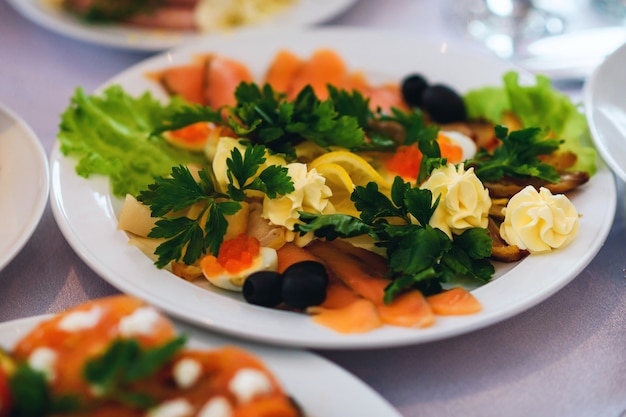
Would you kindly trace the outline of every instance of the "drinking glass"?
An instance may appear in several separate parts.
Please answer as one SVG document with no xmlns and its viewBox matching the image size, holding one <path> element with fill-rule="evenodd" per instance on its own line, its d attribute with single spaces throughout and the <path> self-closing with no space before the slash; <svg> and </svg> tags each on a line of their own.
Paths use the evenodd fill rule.
<svg viewBox="0 0 626 417">
<path fill-rule="evenodd" d="M 618 19 L 623 19 L 624 23 L 626 23 L 626 0 L 593 0 L 593 4 L 596 9 L 602 13 L 612 16 Z"/>
<path fill-rule="evenodd" d="M 492 51 L 503 58 L 512 58 L 520 48 L 522 44 L 546 35 L 553 35 L 563 32 L 564 24 L 563 18 L 556 14 L 536 7 L 531 0 L 457 0 L 453 5 L 455 15 L 462 19 L 468 34 L 481 41 Z"/>
</svg>

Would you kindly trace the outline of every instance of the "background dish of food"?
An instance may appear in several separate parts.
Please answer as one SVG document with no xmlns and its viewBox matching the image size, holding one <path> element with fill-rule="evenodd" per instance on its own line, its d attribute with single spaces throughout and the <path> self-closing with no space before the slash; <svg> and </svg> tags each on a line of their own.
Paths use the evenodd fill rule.
<svg viewBox="0 0 626 417">
<path fill-rule="evenodd" d="M 39 222 L 48 201 L 49 185 L 49 177 L 47 157 L 42 146 L 34 132 L 20 117 L 0 103 L 0 228 L 2 235 L 0 242 L 0 270 L 18 254 L 33 233 Z"/>
<path fill-rule="evenodd" d="M 306 315 L 262 308 L 244 303 L 238 295 L 210 288 L 207 282 L 202 288 L 177 278 L 167 271 L 156 269 L 150 260 L 134 247 L 129 246 L 127 235 L 115 229 L 121 202 L 111 198 L 107 180 L 95 177 L 87 180 L 76 175 L 72 158 L 63 157 L 57 147 L 51 158 L 53 182 L 51 201 L 55 217 L 66 239 L 86 263 L 105 279 L 121 290 L 144 299 L 176 317 L 210 329 L 256 340 L 291 346 L 351 349 L 413 344 L 442 339 L 481 328 L 517 314 L 535 305 L 560 289 L 572 279 L 591 261 L 606 239 L 615 211 L 615 184 L 609 171 L 603 166 L 589 183 L 572 195 L 572 201 L 583 217 L 578 238 L 567 248 L 545 255 L 531 256 L 518 264 L 497 265 L 496 280 L 472 292 L 484 306 L 483 312 L 469 316 L 441 318 L 433 327 L 425 329 L 407 329 L 388 326 L 366 334 L 342 335 L 316 325 Z M 397 81 L 410 72 L 420 72 L 433 81 L 444 82 L 461 92 L 489 85 L 500 86 L 502 74 L 513 67 L 493 57 L 431 40 L 410 38 L 354 29 L 327 29 L 292 32 L 274 31 L 266 33 L 262 49 L 247 41 L 249 33 L 216 42 L 209 39 L 148 60 L 122 73 L 104 85 L 119 84 L 132 95 L 149 91 L 165 99 L 165 95 L 145 74 L 171 65 L 189 63 L 194 54 L 213 52 L 229 56 L 247 63 L 254 74 L 260 76 L 278 49 L 283 48 L 305 55 L 322 46 L 332 46 L 352 69 L 363 69 L 371 80 Z M 397 55 L 396 50 L 412 50 L 412 54 Z"/>
<path fill-rule="evenodd" d="M 235 345 L 248 351 L 261 359 L 278 378 L 287 392 L 294 397 L 307 413 L 313 416 L 342 417 L 352 415 L 374 415 L 382 417 L 400 417 L 399 413 L 392 408 L 386 401 L 365 384 L 347 372 L 325 359 L 305 351 L 256 345 L 225 337 L 207 333 L 182 324 L 177 324 L 178 332 L 188 336 L 187 346 L 191 348 L 212 349 L 227 345 Z M 50 316 L 37 316 L 6 322 L 0 324 L 0 346 L 7 349 L 14 345 L 17 341 L 39 323 Z"/>
<path fill-rule="evenodd" d="M 621 179 L 626 181 L 626 97 L 621 86 L 626 86 L 626 43 L 610 55 L 596 68 L 585 84 L 584 97 L 586 113 L 592 136 L 599 151 L 606 162 Z"/>
<path fill-rule="evenodd" d="M 168 31 L 160 29 L 143 28 L 121 25 L 101 25 L 89 24 L 81 21 L 76 17 L 54 5 L 51 1 L 41 0 L 8 0 L 7 2 L 25 17 L 35 23 L 54 32 L 83 41 L 106 46 L 133 50 L 156 51 L 167 49 L 186 42 L 197 40 L 203 37 L 212 35 L 189 31 Z M 305 27 L 325 22 L 339 15 L 353 5 L 358 0 L 300 0 L 278 15 L 258 24 L 259 28 L 266 26 L 277 27 Z M 255 26 L 239 30 L 257 30 Z"/>
</svg>

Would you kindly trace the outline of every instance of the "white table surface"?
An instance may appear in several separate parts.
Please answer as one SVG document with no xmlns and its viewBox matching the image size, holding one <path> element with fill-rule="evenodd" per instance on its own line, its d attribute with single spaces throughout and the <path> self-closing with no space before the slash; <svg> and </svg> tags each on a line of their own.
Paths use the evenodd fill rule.
<svg viewBox="0 0 626 417">
<path fill-rule="evenodd" d="M 405 416 L 569 416 L 619 417 L 626 409 L 626 253 L 626 206 L 624 202 L 624 183 L 618 181 L 619 202 L 614 223 L 605 245 L 586 269 L 567 286 L 542 303 L 515 317 L 484 329 L 443 341 L 408 347 L 360 351 L 317 351 L 363 380 L 388 400 Z M 0 101 L 22 117 L 35 131 L 49 155 L 55 141 L 60 115 L 77 85 L 89 92 L 125 68 L 153 54 L 120 50 L 92 45 L 56 34 L 37 26 L 16 13 L 4 0 L 0 0 Z M 66 243 L 48 207 L 32 238 L 15 259 L 0 272 L 0 321 L 59 311 L 86 300 L 117 293 L 115 289 L 89 269 Z M 431 0 L 362 0 L 343 15 L 328 24 L 383 28 L 415 35 L 438 36 L 468 43 L 468 47 L 478 47 L 452 26 L 442 11 L 444 5 Z M 574 89 L 569 91 L 574 97 L 581 92 Z M 578 1 L 581 8 L 587 3 Z"/>
</svg>

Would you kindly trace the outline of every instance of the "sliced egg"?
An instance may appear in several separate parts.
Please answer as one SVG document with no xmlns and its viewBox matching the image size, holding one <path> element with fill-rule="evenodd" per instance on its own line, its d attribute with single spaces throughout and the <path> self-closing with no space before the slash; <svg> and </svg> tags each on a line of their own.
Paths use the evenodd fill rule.
<svg viewBox="0 0 626 417">
<path fill-rule="evenodd" d="M 214 123 L 198 122 L 177 130 L 164 132 L 162 136 L 171 144 L 177 147 L 188 150 L 199 152 L 204 150 L 211 143 L 213 147 L 219 137 L 222 130 L 221 127 L 215 125 Z"/>
<path fill-rule="evenodd" d="M 439 133 L 446 137 L 461 148 L 463 153 L 463 160 L 470 159 L 475 155 L 477 151 L 477 147 L 474 141 L 468 136 L 464 134 L 457 131 L 440 131 Z"/>
<path fill-rule="evenodd" d="M 225 271 L 223 273 L 211 276 L 203 270 L 203 274 L 210 283 L 216 286 L 227 290 L 241 292 L 244 283 L 248 276 L 257 271 L 276 271 L 277 267 L 277 253 L 275 249 L 267 247 L 261 247 L 258 254 L 249 267 L 238 272 L 239 273 L 232 274 Z"/>
</svg>

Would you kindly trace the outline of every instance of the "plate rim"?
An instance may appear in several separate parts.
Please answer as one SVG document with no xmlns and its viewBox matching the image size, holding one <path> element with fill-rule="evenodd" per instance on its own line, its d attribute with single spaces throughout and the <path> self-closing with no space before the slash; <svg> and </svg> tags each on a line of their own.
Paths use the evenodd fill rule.
<svg viewBox="0 0 626 417">
<path fill-rule="evenodd" d="M 137 28 L 115 25 L 100 28 L 72 20 L 66 21 L 46 12 L 45 8 L 54 6 L 40 4 L 45 0 L 6 0 L 9 5 L 23 17 L 39 26 L 55 33 L 81 42 L 94 44 L 118 49 L 134 51 L 157 52 L 176 47 L 186 43 L 197 41 L 206 37 L 227 36 L 218 33 L 212 34 L 206 34 L 189 31 L 170 31 L 153 28 Z M 325 0 L 326 9 L 317 15 L 307 15 L 297 27 L 308 27 L 322 24 L 339 16 L 356 4 L 360 0 Z M 272 23 L 272 18 L 268 23 L 262 23 L 257 27 L 236 29 L 241 32 L 263 30 Z M 317 0 L 300 0 L 302 1 L 313 2 Z"/>
<path fill-rule="evenodd" d="M 593 141 L 604 161 L 621 180 L 626 182 L 626 163 L 620 164 L 611 152 L 607 140 L 613 136 L 604 134 L 596 123 L 595 114 L 595 107 L 598 84 L 606 81 L 601 74 L 608 69 L 607 67 L 615 65 L 615 61 L 619 59 L 626 61 L 626 43 L 625 43 L 603 59 L 601 63 L 597 65 L 585 81 L 583 88 L 583 101 L 585 105 L 585 112 Z M 621 137 L 626 143 L 626 131 Z M 626 106 L 623 113 L 626 115 Z"/>
<path fill-rule="evenodd" d="M 302 397 L 291 391 L 290 386 L 294 381 L 285 381 L 286 374 L 291 362 L 306 363 L 309 368 L 314 367 L 317 376 L 322 371 L 333 377 L 328 385 L 322 383 L 322 388 L 328 388 L 325 392 L 332 394 L 336 391 L 335 399 L 346 399 L 344 407 L 355 405 L 361 408 L 357 410 L 341 410 L 361 413 L 375 407 L 378 415 L 385 417 L 401 417 L 400 413 L 391 403 L 364 381 L 349 371 L 330 360 L 316 353 L 301 349 L 288 349 L 283 347 L 263 345 L 218 334 L 208 332 L 185 323 L 173 320 L 177 333 L 187 335 L 187 344 L 188 348 L 212 349 L 221 346 L 233 345 L 244 349 L 261 359 L 271 372 L 277 376 L 284 390 L 300 402 Z M 18 339 L 30 329 L 42 321 L 55 316 L 55 314 L 43 314 L 20 318 L 0 323 L 0 347 L 7 348 L 2 340 L 5 333 L 12 332 L 12 339 Z M 316 411 L 311 406 L 314 402 L 310 393 L 307 404 L 301 404 L 308 413 Z M 340 394 L 347 387 L 354 391 L 352 396 Z M 311 384 L 302 382 L 302 386 L 310 390 Z M 302 370 L 297 372 L 301 376 L 307 370 Z M 343 417 L 343 415 L 332 415 L 328 417 Z M 360 401 L 352 401 L 357 395 Z M 360 404 L 364 400 L 368 400 L 368 404 Z M 342 389 L 332 389 L 333 385 Z"/>
<path fill-rule="evenodd" d="M 587 266 L 601 248 L 608 235 L 616 209 L 616 187 L 614 179 L 604 167 L 600 166 L 596 176 L 607 177 L 605 185 L 608 199 L 603 207 L 605 211 L 601 227 L 594 231 L 592 239 L 597 245 L 585 253 L 574 264 L 575 268 L 570 270 L 567 278 L 558 280 L 533 297 L 505 310 L 494 316 L 492 312 L 482 312 L 482 319 L 478 321 L 469 320 L 469 324 L 436 333 L 429 332 L 428 329 L 408 329 L 415 334 L 409 337 L 395 337 L 390 340 L 382 340 L 367 335 L 340 335 L 330 340 L 309 340 L 305 342 L 277 336 L 267 337 L 221 326 L 208 320 L 195 317 L 190 317 L 172 307 L 162 306 L 159 299 L 155 299 L 152 293 L 137 294 L 135 285 L 128 282 L 111 282 L 111 276 L 106 277 L 109 266 L 100 265 L 80 250 L 80 242 L 75 241 L 76 237 L 72 235 L 68 225 L 64 224 L 61 201 L 54 188 L 51 197 L 53 212 L 66 239 L 84 261 L 106 280 L 113 285 L 163 308 L 170 314 L 180 319 L 224 333 L 253 340 L 258 342 L 300 347 L 340 349 L 362 349 L 410 345 L 435 341 L 470 332 L 489 326 L 518 314 L 538 304 L 555 293 L 572 280 Z M 53 178 L 58 178 L 60 168 L 58 162 L 61 157 L 57 142 L 53 155 Z M 375 31 L 351 28 L 347 30 L 358 35 L 364 32 L 374 32 L 373 36 L 380 36 L 381 32 L 404 38 L 408 37 L 387 31 Z M 330 36 L 335 36 L 346 28 L 333 28 L 312 30 L 313 36 L 320 32 L 330 32 Z M 108 81 L 104 85 L 116 80 L 133 71 L 142 68 L 141 64 L 129 68 Z M 429 38 L 408 36 L 409 41 L 432 42 Z M 476 290 L 476 294 L 485 293 L 484 288 L 495 284 L 497 280 Z M 157 56 L 144 61 L 145 66 L 159 61 Z M 178 48 L 184 52 L 195 48 L 192 46 Z"/>
<path fill-rule="evenodd" d="M 30 186 L 36 186 L 41 189 L 31 208 L 31 214 L 28 219 L 24 224 L 20 234 L 16 234 L 16 243 L 4 254 L 0 254 L 0 271 L 10 264 L 13 259 L 19 254 L 29 241 L 40 223 L 48 203 L 50 188 L 50 174 L 48 162 L 48 157 L 42 143 L 30 125 L 20 116 L 6 104 L 0 103 L 0 113 L 2 113 L 12 120 L 19 128 L 27 140 L 25 144 L 21 142 L 17 145 L 24 145 L 30 147 L 35 152 L 34 157 L 35 164 L 39 167 L 41 173 L 36 184 L 27 184 Z"/>
</svg>

